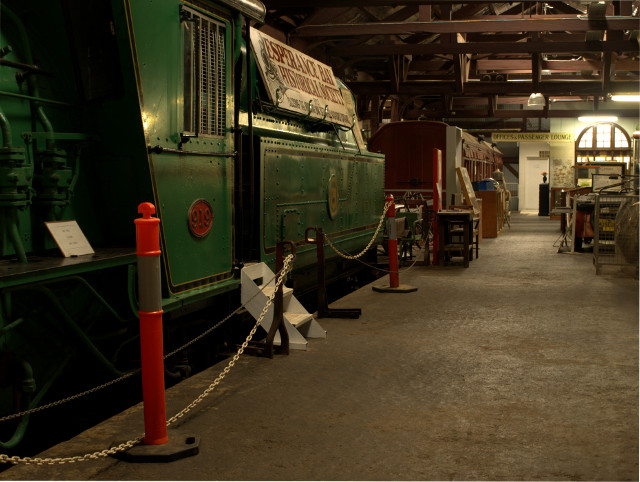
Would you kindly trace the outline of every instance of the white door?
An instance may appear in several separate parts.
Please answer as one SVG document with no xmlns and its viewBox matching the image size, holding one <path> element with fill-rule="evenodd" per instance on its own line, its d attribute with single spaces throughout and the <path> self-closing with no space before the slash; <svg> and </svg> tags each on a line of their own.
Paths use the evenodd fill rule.
<svg viewBox="0 0 640 482">
<path fill-rule="evenodd" d="M 539 186 L 543 181 L 542 172 L 549 172 L 549 143 L 532 143 L 522 142 L 520 145 L 519 168 L 519 211 L 534 211 L 537 213 L 539 209 Z"/>
</svg>

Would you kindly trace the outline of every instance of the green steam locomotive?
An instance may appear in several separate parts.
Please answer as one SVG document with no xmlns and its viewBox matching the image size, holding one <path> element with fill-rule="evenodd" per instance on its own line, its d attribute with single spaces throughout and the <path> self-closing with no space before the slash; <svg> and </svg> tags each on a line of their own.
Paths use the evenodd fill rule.
<svg viewBox="0 0 640 482">
<path fill-rule="evenodd" d="M 123 374 L 125 347 L 137 343 L 135 225 L 139 202 L 153 201 L 160 221 L 165 346 L 175 344 L 183 324 L 204 314 L 219 319 L 239 302 L 240 269 L 245 262 L 262 261 L 274 268 L 276 243 L 287 239 L 298 246 L 292 283 L 299 292 L 314 289 L 316 247 L 305 243 L 305 228 L 320 226 L 343 252 L 361 250 L 371 239 L 383 210 L 384 157 L 368 152 L 361 137 L 352 95 L 326 66 L 253 28 L 264 22 L 265 8 L 258 0 L 91 0 L 2 0 L 0 15 L 0 241 L 0 415 L 24 412 L 49 400 L 51 389 L 64 380 L 77 380 L 79 389 Z M 2 428 L 1 449 L 16 447 L 24 436 L 29 414 Z M 348 272 L 343 259 L 327 251 L 327 279 Z"/>
</svg>

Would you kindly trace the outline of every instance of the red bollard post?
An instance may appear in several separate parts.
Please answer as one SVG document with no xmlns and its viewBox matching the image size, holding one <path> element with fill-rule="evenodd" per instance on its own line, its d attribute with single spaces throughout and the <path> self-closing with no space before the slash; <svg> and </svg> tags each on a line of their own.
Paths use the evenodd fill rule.
<svg viewBox="0 0 640 482">
<path fill-rule="evenodd" d="M 390 203 L 390 206 L 387 212 L 388 230 L 388 247 L 390 288 L 396 288 L 399 286 L 399 275 L 398 271 L 399 267 L 397 241 L 397 231 L 395 221 L 395 204 L 393 195 L 388 195 L 385 199 L 385 203 Z"/>
<path fill-rule="evenodd" d="M 389 285 L 377 286 L 373 286 L 372 289 L 379 292 L 412 292 L 417 290 L 417 288 L 409 285 L 400 285 L 399 280 L 399 265 L 398 258 L 397 235 L 395 220 L 395 205 L 393 195 L 388 195 L 385 200 L 386 203 L 390 203 L 387 213 L 388 231 L 388 245 L 389 267 L 389 277 L 390 281 Z"/>
<path fill-rule="evenodd" d="M 168 438 L 165 400 L 162 311 L 162 304 L 159 232 L 160 218 L 150 216 L 157 211 L 152 203 L 145 202 L 138 205 L 138 212 L 142 214 L 142 218 L 135 218 L 138 273 L 138 290 L 140 327 L 141 361 L 145 434 L 143 444 L 139 444 L 114 456 L 130 462 L 169 462 L 198 454 L 200 437 L 193 434 L 185 434 L 173 429 L 171 440 Z"/>
<path fill-rule="evenodd" d="M 141 358 L 145 433 L 144 444 L 149 445 L 160 445 L 168 442 L 166 419 L 164 375 L 161 282 L 160 267 L 159 227 L 160 219 L 150 216 L 155 213 L 155 205 L 145 202 L 138 205 L 138 211 L 144 217 L 135 219 L 138 263 L 139 306 L 140 328 Z"/>
</svg>

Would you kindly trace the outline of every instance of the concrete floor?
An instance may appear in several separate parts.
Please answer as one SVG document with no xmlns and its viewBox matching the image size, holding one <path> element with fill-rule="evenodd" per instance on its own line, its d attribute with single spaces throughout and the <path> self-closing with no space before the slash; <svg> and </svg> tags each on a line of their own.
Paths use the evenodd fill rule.
<svg viewBox="0 0 640 482">
<path fill-rule="evenodd" d="M 167 464 L 133 464 L 110 459 L 47 467 L 17 466 L 1 474 L 3 479 L 170 480 L 638 480 L 638 280 L 613 268 L 596 277 L 591 254 L 558 254 L 552 244 L 558 236 L 559 222 L 533 216 L 514 215 L 511 230 L 507 229 L 496 239 L 482 240 L 479 257 L 466 270 L 460 265 L 424 268 L 416 266 L 400 275 L 400 282 L 418 287 L 417 293 L 381 295 L 368 286 L 338 301 L 335 307 L 362 307 L 363 315 L 359 320 L 333 319 L 319 320 L 328 334 L 326 340 L 311 340 L 308 351 L 269 359 L 243 357 L 216 390 L 181 423 L 180 430 L 201 435 L 199 455 Z M 141 407 L 135 407 L 51 450 L 44 455 L 69 456 L 106 448 L 111 441 L 131 439 L 143 431 Z M 203 391 L 223 368 L 217 365 L 167 392 L 167 415 L 173 415 Z"/>
</svg>

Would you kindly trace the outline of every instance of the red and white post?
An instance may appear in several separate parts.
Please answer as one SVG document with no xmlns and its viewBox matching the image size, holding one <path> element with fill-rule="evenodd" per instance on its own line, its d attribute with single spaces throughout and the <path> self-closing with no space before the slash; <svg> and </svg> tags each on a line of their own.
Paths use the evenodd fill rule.
<svg viewBox="0 0 640 482">
<path fill-rule="evenodd" d="M 161 282 L 160 264 L 159 227 L 160 219 L 150 216 L 156 212 L 153 203 L 144 202 L 138 206 L 138 211 L 144 217 L 135 219 L 137 248 L 139 303 L 141 358 L 145 432 L 144 444 L 149 445 L 160 445 L 168 442 L 166 419 L 164 375 Z"/>
<path fill-rule="evenodd" d="M 134 220 L 136 228 L 136 247 L 138 274 L 138 294 L 140 326 L 141 362 L 145 433 L 144 444 L 138 444 L 125 451 L 118 454 L 118 458 L 132 462 L 168 462 L 198 454 L 200 436 L 173 431 L 171 441 L 168 436 L 166 416 L 164 375 L 164 363 L 161 278 L 159 230 L 160 219 L 151 215 L 157 211 L 153 203 L 145 202 L 138 205 L 138 212 L 143 216 Z"/>
<path fill-rule="evenodd" d="M 399 280 L 399 264 L 398 259 L 397 232 L 395 220 L 395 205 L 393 195 L 388 195 L 385 200 L 390 205 L 387 211 L 388 254 L 389 260 L 389 285 L 375 286 L 372 287 L 374 291 L 383 292 L 409 292 L 416 291 L 418 288 L 407 285 L 400 285 Z"/>
</svg>

